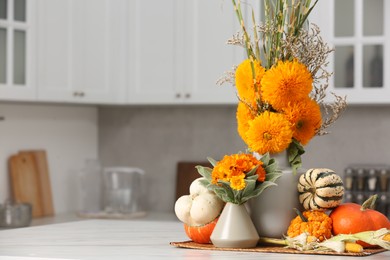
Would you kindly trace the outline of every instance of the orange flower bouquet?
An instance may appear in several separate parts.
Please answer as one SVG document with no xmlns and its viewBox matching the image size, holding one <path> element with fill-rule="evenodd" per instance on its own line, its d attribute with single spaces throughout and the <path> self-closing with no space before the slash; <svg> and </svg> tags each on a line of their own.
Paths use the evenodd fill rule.
<svg viewBox="0 0 390 260">
<path fill-rule="evenodd" d="M 327 55 L 332 51 L 322 40 L 319 34 L 319 29 L 315 26 L 308 30 L 307 18 L 318 0 L 311 6 L 311 0 L 279 0 L 275 1 L 264 0 L 265 20 L 262 26 L 257 26 L 252 12 L 254 26 L 252 38 L 246 29 L 240 5 L 240 0 L 232 0 L 236 13 L 241 25 L 242 32 L 237 34 L 227 43 L 244 46 L 248 59 L 243 61 L 234 71 L 227 74 L 220 83 L 228 81 L 235 84 L 239 101 L 236 115 L 239 135 L 247 145 L 251 152 L 276 154 L 287 150 L 289 162 L 295 172 L 301 165 L 301 156 L 304 152 L 304 146 L 316 135 L 326 134 L 325 128 L 335 122 L 347 105 L 345 99 L 334 94 L 336 101 L 332 103 L 325 103 L 326 90 L 331 73 L 326 71 Z M 322 106 L 324 114 L 320 111 Z"/>
<path fill-rule="evenodd" d="M 275 185 L 276 179 L 280 177 L 281 173 L 277 168 L 276 160 L 271 158 L 267 152 L 260 160 L 256 158 L 251 154 L 246 154 L 242 153 L 240 154 L 225 155 L 222 160 L 218 162 L 211 158 L 208 158 L 214 168 L 212 169 L 207 167 L 197 166 L 198 172 L 205 178 L 200 182 L 210 190 L 215 192 L 216 195 L 225 202 L 228 202 L 240 205 L 252 198 L 257 196 L 268 187 Z"/>
</svg>

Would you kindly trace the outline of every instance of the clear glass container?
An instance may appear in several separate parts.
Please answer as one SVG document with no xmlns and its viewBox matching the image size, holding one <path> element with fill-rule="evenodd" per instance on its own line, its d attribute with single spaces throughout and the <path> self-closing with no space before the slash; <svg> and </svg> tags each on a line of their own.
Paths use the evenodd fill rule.
<svg viewBox="0 0 390 260">
<path fill-rule="evenodd" d="M 31 222 L 32 218 L 32 208 L 31 204 L 27 203 L 15 203 L 15 204 L 10 200 L 6 200 L 5 204 L 0 204 L 0 228 L 16 228 L 29 226 Z"/>
<path fill-rule="evenodd" d="M 105 168 L 103 172 L 103 203 L 104 211 L 108 213 L 121 213 L 125 214 L 138 212 L 143 210 L 142 202 L 142 191 L 144 171 L 138 168 L 126 167 L 112 167 L 110 168 Z"/>
</svg>

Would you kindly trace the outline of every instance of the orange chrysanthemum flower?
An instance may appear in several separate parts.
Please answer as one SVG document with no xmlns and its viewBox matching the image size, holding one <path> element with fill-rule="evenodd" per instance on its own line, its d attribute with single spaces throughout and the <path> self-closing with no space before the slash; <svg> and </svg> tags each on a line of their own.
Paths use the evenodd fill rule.
<svg viewBox="0 0 390 260">
<path fill-rule="evenodd" d="M 258 177 L 257 181 L 262 182 L 264 182 L 266 177 L 266 172 L 262 165 L 262 164 L 257 168 L 256 173 L 258 176 Z"/>
<path fill-rule="evenodd" d="M 253 169 L 258 166 L 256 173 L 258 176 L 258 182 L 264 182 L 266 173 L 261 160 L 256 159 L 253 155 L 249 154 L 234 154 L 232 155 L 225 155 L 222 160 L 217 163 L 214 168 L 212 172 L 212 183 L 216 185 L 219 180 L 230 182 L 231 188 L 238 190 L 242 190 L 246 185 L 245 180 L 247 172 L 248 173 Z"/>
<path fill-rule="evenodd" d="M 247 59 L 240 64 L 237 68 L 235 74 L 235 78 L 236 86 L 240 99 L 246 101 L 244 102 L 252 103 L 258 98 L 258 94 L 260 86 L 260 82 L 266 70 L 261 66 L 259 61 L 254 61 L 254 66 L 256 78 L 256 86 L 255 86 L 253 78 L 251 63 L 249 59 Z"/>
<path fill-rule="evenodd" d="M 311 74 L 305 65 L 295 60 L 293 61 L 279 61 L 277 65 L 268 70 L 264 75 L 261 81 L 261 91 L 262 99 L 272 105 L 276 110 L 280 110 L 286 106 L 288 102 L 294 102 L 306 98 L 312 89 L 312 84 L 313 80 Z"/>
<path fill-rule="evenodd" d="M 289 103 L 285 109 L 283 109 L 287 119 L 289 120 L 293 127 L 293 137 L 303 145 L 306 145 L 313 137 L 322 124 L 322 120 L 320 107 L 317 102 L 309 98 L 308 98 L 299 102 L 293 103 Z"/>
<path fill-rule="evenodd" d="M 251 150 L 259 153 L 264 154 L 268 152 L 273 153 L 278 153 L 286 149 L 292 140 L 292 134 L 291 124 L 286 118 L 283 114 L 266 111 L 258 116 L 253 120 L 249 123 L 249 129 L 246 134 L 246 138 L 247 144 Z"/>
<path fill-rule="evenodd" d="M 251 110 L 247 105 L 242 102 L 239 102 L 237 109 L 236 117 L 237 121 L 237 129 L 240 136 L 245 142 L 246 138 L 246 132 L 248 131 L 249 127 L 249 122 L 253 120 L 255 117 Z"/>
</svg>

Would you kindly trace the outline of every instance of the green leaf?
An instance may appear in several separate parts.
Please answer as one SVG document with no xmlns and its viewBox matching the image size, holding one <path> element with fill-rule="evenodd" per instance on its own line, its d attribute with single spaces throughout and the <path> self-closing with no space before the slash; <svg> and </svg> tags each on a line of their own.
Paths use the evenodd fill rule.
<svg viewBox="0 0 390 260">
<path fill-rule="evenodd" d="M 267 173 L 271 173 L 277 170 L 278 167 L 276 163 L 271 163 L 273 164 L 270 164 L 264 168 Z"/>
<path fill-rule="evenodd" d="M 276 171 L 272 173 L 266 175 L 266 181 L 273 182 L 277 182 L 275 181 L 283 175 L 284 174 L 280 171 Z"/>
<path fill-rule="evenodd" d="M 256 181 L 258 179 L 258 175 L 253 175 L 248 177 L 247 176 L 246 180 L 252 180 Z"/>
<path fill-rule="evenodd" d="M 222 186 L 220 187 L 226 190 L 227 197 L 228 197 L 232 200 L 230 201 L 234 201 L 234 197 L 235 197 L 232 189 L 229 182 L 222 181 L 218 181 L 218 183 Z"/>
<path fill-rule="evenodd" d="M 297 171 L 297 169 L 301 167 L 302 165 L 301 155 L 305 153 L 303 146 L 297 141 L 294 138 L 293 141 L 289 146 L 287 150 L 288 152 L 288 159 L 293 171 L 293 174 L 296 175 Z"/>
<path fill-rule="evenodd" d="M 199 165 L 195 167 L 200 175 L 205 178 L 209 181 L 211 182 L 212 176 L 211 178 L 212 174 L 212 169 L 208 167 L 204 167 Z"/>
<path fill-rule="evenodd" d="M 243 196 L 242 200 L 241 198 L 242 203 L 244 203 L 248 200 L 255 197 L 259 196 L 266 188 L 273 186 L 277 186 L 276 184 L 271 182 L 266 181 L 264 182 L 253 190 L 253 192 L 247 196 Z"/>
<path fill-rule="evenodd" d="M 240 204 L 242 192 L 241 191 L 232 189 L 234 196 L 234 203 L 236 204 Z"/>
<path fill-rule="evenodd" d="M 249 177 L 257 174 L 256 173 L 256 172 L 259 166 L 258 164 L 256 167 L 255 167 L 246 174 L 247 177 Z"/>
<path fill-rule="evenodd" d="M 263 155 L 260 159 L 263 163 L 265 165 L 269 165 L 270 161 L 270 156 L 268 152 L 267 153 Z"/>
<path fill-rule="evenodd" d="M 256 186 L 256 180 L 251 180 L 247 179 L 246 181 L 245 179 L 246 186 L 242 192 L 242 197 L 247 197 L 251 195 Z"/>
<path fill-rule="evenodd" d="M 233 202 L 232 200 L 232 196 L 229 196 L 228 192 L 229 191 L 224 188 L 220 186 L 211 184 L 213 185 L 209 185 L 208 189 L 209 188 L 212 191 L 222 200 L 226 202 Z"/>
<path fill-rule="evenodd" d="M 208 160 L 212 165 L 214 168 L 215 166 L 218 162 L 212 158 L 211 157 L 207 157 Z"/>
<path fill-rule="evenodd" d="M 210 186 L 210 181 L 206 179 L 200 179 L 199 182 L 201 185 L 207 188 L 208 188 L 209 184 Z"/>
<path fill-rule="evenodd" d="M 254 195 L 253 197 L 260 195 L 264 190 L 272 186 L 277 186 L 277 184 L 273 182 L 268 181 L 264 181 L 262 184 L 257 187 L 256 187 L 254 191 Z"/>
<path fill-rule="evenodd" d="M 213 190 L 218 197 L 222 200 L 226 202 L 230 200 L 228 196 L 227 197 L 227 193 L 226 190 L 220 187 L 213 187 Z"/>
</svg>

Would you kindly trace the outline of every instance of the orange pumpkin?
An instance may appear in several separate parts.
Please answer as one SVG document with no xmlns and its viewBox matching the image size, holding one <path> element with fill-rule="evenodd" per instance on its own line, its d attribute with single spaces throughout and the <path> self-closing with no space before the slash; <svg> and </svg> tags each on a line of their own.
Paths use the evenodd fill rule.
<svg viewBox="0 0 390 260">
<path fill-rule="evenodd" d="M 333 223 L 333 227 L 332 232 L 334 235 L 343 234 L 354 234 L 359 232 L 368 231 L 375 231 L 379 229 L 384 228 L 390 229 L 390 221 L 386 216 L 379 212 L 370 208 L 374 206 L 377 195 L 374 195 L 361 205 L 354 203 L 345 203 L 339 206 L 332 211 L 330 215 L 332 219 Z M 371 247 L 372 245 L 359 241 L 357 242 L 365 247 Z"/>
<path fill-rule="evenodd" d="M 184 228 L 187 235 L 191 240 L 197 243 L 204 244 L 210 243 L 210 237 L 215 227 L 218 220 L 218 218 L 215 219 L 215 220 L 207 224 L 200 226 L 190 226 L 186 224 L 184 224 Z"/>
</svg>

